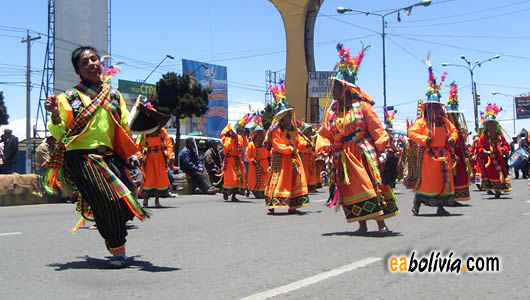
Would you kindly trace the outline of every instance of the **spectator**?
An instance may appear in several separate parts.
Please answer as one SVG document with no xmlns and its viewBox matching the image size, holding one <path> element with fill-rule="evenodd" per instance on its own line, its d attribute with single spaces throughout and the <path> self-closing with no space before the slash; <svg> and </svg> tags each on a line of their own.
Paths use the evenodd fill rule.
<svg viewBox="0 0 530 300">
<path fill-rule="evenodd" d="M 0 174 L 12 174 L 14 171 L 15 165 L 17 161 L 18 155 L 18 138 L 12 134 L 12 129 L 5 129 L 1 139 L 0 140 L 4 144 L 3 155 L 3 163 L 0 167 Z"/>
<path fill-rule="evenodd" d="M 528 139 L 528 133 L 524 128 L 520 134 L 520 136 L 519 147 L 523 149 L 528 153 L 530 153 L 530 143 Z M 528 178 L 529 168 L 529 159 L 525 159 L 521 167 L 522 175 L 523 180 Z"/>
<path fill-rule="evenodd" d="M 47 136 L 36 149 L 35 156 L 35 170 L 37 173 L 40 169 L 43 163 L 48 160 L 49 157 L 54 150 L 56 145 L 56 140 L 49 132 Z"/>
<path fill-rule="evenodd" d="M 510 144 L 510 156 L 514 154 L 513 153 L 519 148 L 518 140 L 517 137 L 513 137 L 512 140 L 512 142 Z M 518 167 L 513 167 L 514 175 L 515 175 L 515 179 L 518 179 L 519 177 L 519 170 L 522 168 Z"/>
<path fill-rule="evenodd" d="M 186 138 L 186 146 L 180 151 L 179 155 L 180 165 L 180 169 L 185 173 L 186 173 L 191 180 L 192 188 L 194 192 L 197 186 L 202 193 L 215 194 L 220 190 L 211 185 L 208 175 L 203 166 L 200 162 L 197 152 L 195 151 L 193 138 Z"/>
<path fill-rule="evenodd" d="M 216 140 L 211 140 L 207 143 L 209 148 L 205 151 L 204 158 L 205 167 L 209 175 L 210 180 L 213 185 L 218 188 L 222 188 L 222 176 L 221 178 L 222 170 L 222 159 L 220 154 L 218 150 L 218 145 L 220 142 Z"/>
</svg>

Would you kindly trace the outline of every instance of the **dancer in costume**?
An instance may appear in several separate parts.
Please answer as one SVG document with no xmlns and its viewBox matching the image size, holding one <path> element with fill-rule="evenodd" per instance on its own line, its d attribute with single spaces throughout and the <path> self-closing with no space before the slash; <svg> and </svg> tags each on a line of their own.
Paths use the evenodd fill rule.
<svg viewBox="0 0 530 300">
<path fill-rule="evenodd" d="M 478 148 L 478 152 L 480 157 L 482 174 L 482 189 L 495 194 L 495 198 L 500 198 L 501 192 L 510 192 L 512 188 L 503 159 L 503 155 L 509 152 L 509 146 L 503 135 L 502 128 L 496 119 L 497 114 L 502 110 L 496 104 L 488 104 L 486 108 L 486 115 L 482 117 L 484 126 L 484 130 L 480 137 Z"/>
<path fill-rule="evenodd" d="M 316 156 L 315 151 L 315 145 L 313 141 L 313 131 L 312 126 L 304 122 L 297 120 L 298 128 L 301 134 L 305 136 L 309 146 L 300 148 L 299 153 L 301 157 L 308 186 L 308 190 L 311 192 L 316 190 L 320 179 L 320 171 L 317 169 L 315 160 Z"/>
<path fill-rule="evenodd" d="M 269 178 L 269 168 L 270 152 L 263 144 L 265 134 L 260 115 L 254 115 L 252 121 L 250 139 L 245 155 L 249 163 L 248 174 L 248 188 L 251 190 L 255 197 L 260 199 L 264 198 L 264 194 Z"/>
<path fill-rule="evenodd" d="M 230 123 L 222 130 L 220 137 L 223 144 L 224 157 L 223 168 L 224 183 L 223 184 L 223 197 L 226 202 L 231 194 L 231 201 L 236 202 L 240 201 L 236 197 L 236 193 L 242 193 L 246 190 L 245 175 L 245 170 L 243 161 L 244 149 L 247 143 L 244 136 L 244 127 L 248 122 L 251 115 L 247 114 L 234 125 Z"/>
<path fill-rule="evenodd" d="M 322 124 L 318 134 L 316 144 L 317 165 L 321 166 L 329 158 L 330 197 L 328 207 L 336 205 L 336 209 L 341 205 L 348 223 L 359 222 L 359 229 L 354 233 L 363 234 L 367 232 L 367 220 L 373 220 L 377 221 L 379 232 L 384 233 L 389 231 L 385 223 L 385 219 L 400 214 L 395 202 L 396 199 L 391 189 L 382 183 L 379 161 L 379 155 L 385 152 L 389 138 L 373 108 L 374 102 L 371 97 L 354 84 L 359 66 L 362 60 L 367 47 L 362 49 L 356 57 L 351 57 L 349 50 L 339 43 L 337 47 L 340 58 L 337 77 L 332 78 L 331 94 L 333 98 L 328 98 Z"/>
<path fill-rule="evenodd" d="M 469 186 L 470 184 L 470 176 L 471 168 L 469 164 L 469 153 L 467 149 L 467 140 L 468 132 L 463 112 L 459 111 L 458 90 L 456 83 L 452 82 L 450 86 L 449 98 L 447 104 L 447 117 L 455 127 L 458 133 L 458 137 L 455 142 L 454 147 L 455 166 L 452 169 L 454 183 L 455 201 L 465 201 L 470 200 Z M 459 206 L 459 202 L 455 202 L 455 206 Z"/>
<path fill-rule="evenodd" d="M 141 163 L 144 181 L 140 192 L 143 199 L 143 206 L 147 208 L 149 197 L 155 197 L 155 207 L 160 208 L 159 197 L 168 195 L 170 191 L 170 184 L 168 176 L 168 167 L 173 165 L 172 159 L 173 157 L 173 144 L 167 132 L 163 126 L 164 124 L 161 122 L 160 126 L 153 132 L 138 135 L 136 143 L 139 149 L 138 156 Z M 151 103 L 147 102 L 146 107 L 154 111 L 156 111 Z"/>
<path fill-rule="evenodd" d="M 135 215 L 142 221 L 147 215 L 135 198 L 133 192 L 134 186 L 127 175 L 126 159 L 136 154 L 137 148 L 128 134 L 129 113 L 125 102 L 119 92 L 110 87 L 110 78 L 102 79 L 102 68 L 99 54 L 95 48 L 83 46 L 75 49 L 71 58 L 74 69 L 81 78 L 81 82 L 73 88 L 58 96 L 51 96 L 46 99 L 45 109 L 51 113 L 51 119 L 48 125 L 49 130 L 59 143 L 55 151 L 43 166 L 41 182 L 47 193 L 54 193 L 59 188 L 66 189 L 69 182 L 73 183 L 79 191 L 81 199 L 90 206 L 99 232 L 104 239 L 106 247 L 112 255 L 109 262 L 114 266 L 121 267 L 126 265 L 125 245 L 127 233 L 126 222 Z"/>
<path fill-rule="evenodd" d="M 453 160 L 450 153 L 454 153 L 454 146 L 455 142 L 458 138 L 458 133 L 455 127 L 447 117 L 443 109 L 443 105 L 440 101 L 441 94 L 440 89 L 445 78 L 446 72 L 441 78 L 441 82 L 437 85 L 430 63 L 430 57 L 426 61 L 428 66 L 429 76 L 429 86 L 427 94 L 427 101 L 422 104 L 423 116 L 415 121 L 413 126 L 408 129 L 408 138 L 419 145 L 418 156 L 418 160 L 419 174 L 418 181 L 413 189 L 415 193 L 414 202 L 412 211 L 415 216 L 419 215 L 420 204 L 437 207 L 437 214 L 442 216 L 449 215 L 449 212 L 444 209 L 445 206 L 454 204 L 454 184 L 452 171 L 453 165 Z"/>
<path fill-rule="evenodd" d="M 482 175 L 480 157 L 478 151 L 479 147 L 480 137 L 481 136 L 477 135 L 473 137 L 473 141 L 471 147 L 471 155 L 470 164 L 473 168 L 472 171 L 471 180 L 471 184 L 475 184 L 480 192 L 482 189 L 481 185 L 482 181 Z M 478 134 L 480 134 L 481 130 L 480 128 Z"/>
<path fill-rule="evenodd" d="M 271 176 L 268 184 L 265 190 L 265 199 L 266 205 L 270 213 L 273 213 L 276 208 L 288 209 L 288 214 L 295 214 L 299 213 L 298 208 L 309 205 L 307 182 L 299 152 L 301 148 L 308 147 L 308 142 L 299 132 L 296 126 L 294 112 L 285 99 L 285 87 L 282 82 L 279 86 L 271 87 L 271 91 L 274 97 L 273 108 L 276 113 L 267 132 L 265 140 L 272 146 Z"/>
</svg>

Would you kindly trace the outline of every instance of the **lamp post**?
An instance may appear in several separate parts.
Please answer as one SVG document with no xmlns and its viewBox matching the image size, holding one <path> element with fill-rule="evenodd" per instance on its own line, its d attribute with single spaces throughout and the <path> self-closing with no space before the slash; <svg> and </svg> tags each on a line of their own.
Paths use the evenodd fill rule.
<svg viewBox="0 0 530 300">
<path fill-rule="evenodd" d="M 401 20 L 400 15 L 400 11 L 404 10 L 403 11 L 406 16 L 410 15 L 411 11 L 414 6 L 422 6 L 426 7 L 431 4 L 431 0 L 423 0 L 412 5 L 394 10 L 385 14 L 381 14 L 373 12 L 352 9 L 350 8 L 338 7 L 336 11 L 340 14 L 344 14 L 346 12 L 357 12 L 362 13 L 366 15 L 373 15 L 381 17 L 382 23 L 382 31 L 381 35 L 382 39 L 383 68 L 383 102 L 384 100 L 383 106 L 385 110 L 387 106 L 386 95 L 386 66 L 385 43 L 385 17 L 391 14 L 398 13 L 397 19 L 399 23 Z M 386 115 L 385 120 L 386 122 Z"/>
<path fill-rule="evenodd" d="M 472 91 L 474 110 L 475 132 L 478 132 L 478 106 L 477 99 L 476 84 L 473 77 L 475 67 L 479 66 L 480 68 L 483 63 L 496 59 L 500 58 L 500 55 L 496 55 L 482 61 L 475 60 L 472 64 L 463 54 L 459 57 L 466 62 L 466 65 L 444 63 L 440 64 L 445 67 L 450 66 L 461 67 L 466 69 L 470 72 Z"/>
<path fill-rule="evenodd" d="M 146 81 L 153 73 L 167 58 L 172 59 L 174 59 L 174 57 L 170 55 L 166 55 L 162 60 L 151 72 L 143 81 L 144 84 Z"/>
<path fill-rule="evenodd" d="M 515 119 L 516 121 L 516 110 L 515 97 L 517 96 L 492 91 L 491 94 L 494 95 L 502 95 L 508 97 L 512 97 L 513 103 L 513 126 L 514 134 L 516 134 Z"/>
</svg>

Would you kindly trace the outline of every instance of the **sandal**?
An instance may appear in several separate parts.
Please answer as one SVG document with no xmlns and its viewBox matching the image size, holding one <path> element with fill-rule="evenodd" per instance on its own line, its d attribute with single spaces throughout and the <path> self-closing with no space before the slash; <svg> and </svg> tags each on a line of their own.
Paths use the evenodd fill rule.
<svg viewBox="0 0 530 300">
<path fill-rule="evenodd" d="M 109 263 L 111 267 L 118 268 L 123 268 L 127 267 L 126 258 L 126 257 L 119 255 L 115 256 L 113 256 L 109 258 Z"/>
</svg>

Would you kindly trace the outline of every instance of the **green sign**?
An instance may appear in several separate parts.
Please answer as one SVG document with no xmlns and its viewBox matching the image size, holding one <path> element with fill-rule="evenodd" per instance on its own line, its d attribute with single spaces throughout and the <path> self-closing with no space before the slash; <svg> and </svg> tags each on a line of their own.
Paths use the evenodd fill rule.
<svg viewBox="0 0 530 300">
<path fill-rule="evenodd" d="M 136 94 L 148 95 L 155 94 L 156 90 L 156 86 L 152 84 L 150 84 L 139 82 L 124 80 L 119 79 L 121 80 L 118 80 L 118 89 L 121 93 Z"/>
</svg>

